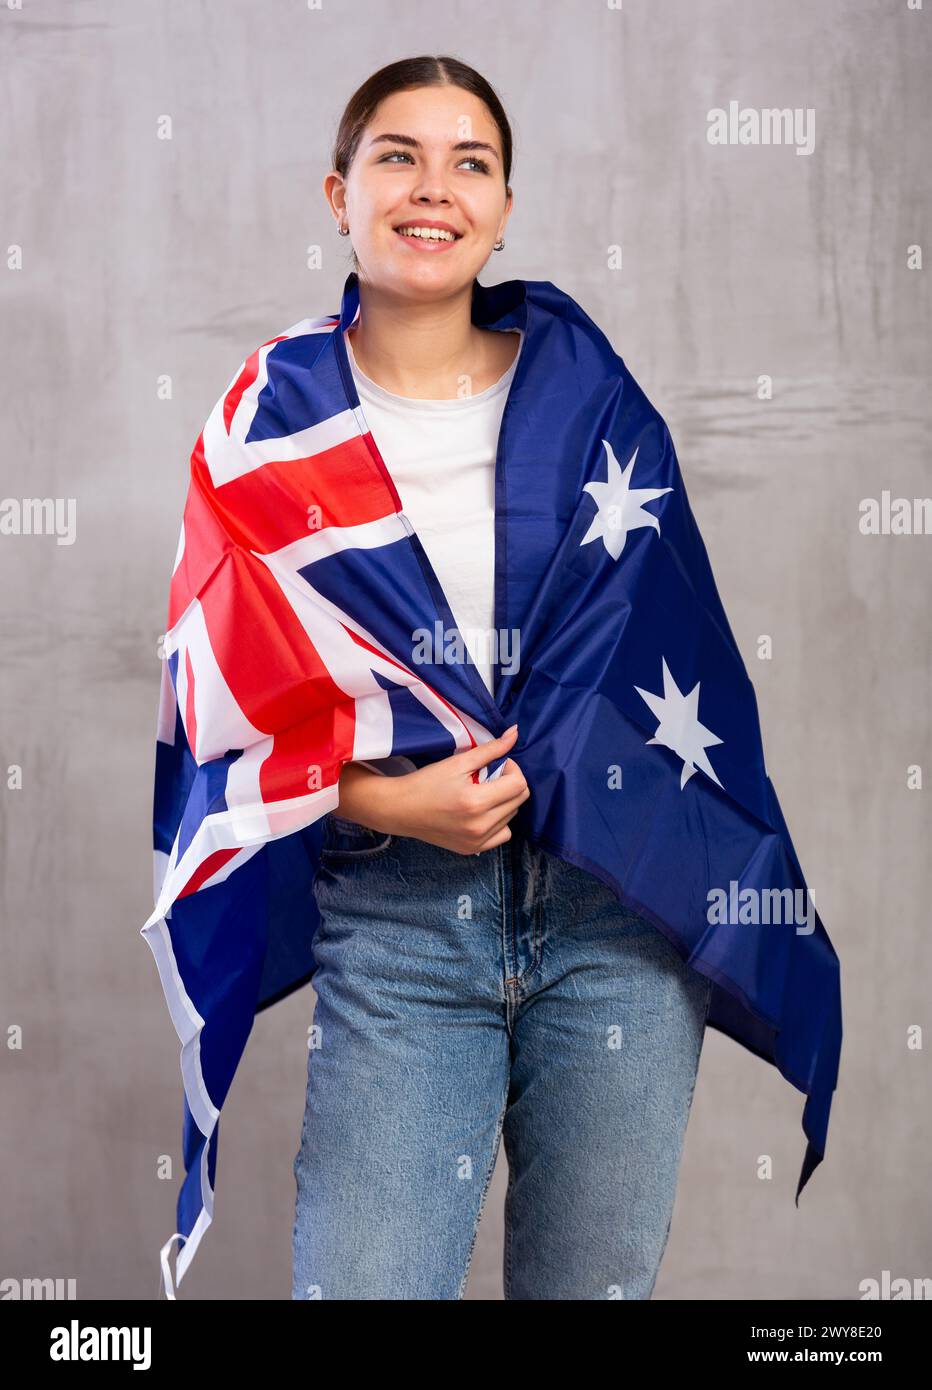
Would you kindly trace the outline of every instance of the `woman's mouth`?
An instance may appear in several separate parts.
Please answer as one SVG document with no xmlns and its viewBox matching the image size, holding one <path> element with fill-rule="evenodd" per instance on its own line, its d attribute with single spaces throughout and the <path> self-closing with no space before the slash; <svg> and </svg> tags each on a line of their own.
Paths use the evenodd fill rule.
<svg viewBox="0 0 932 1390">
<path fill-rule="evenodd" d="M 448 250 L 462 238 L 461 234 L 445 229 L 428 227 L 417 224 L 404 224 L 393 229 L 413 250 L 431 253 Z"/>
</svg>

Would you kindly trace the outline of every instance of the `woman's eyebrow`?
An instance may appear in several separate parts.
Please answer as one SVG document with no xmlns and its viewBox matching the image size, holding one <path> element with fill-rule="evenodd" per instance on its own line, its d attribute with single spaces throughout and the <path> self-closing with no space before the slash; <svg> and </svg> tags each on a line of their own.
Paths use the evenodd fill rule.
<svg viewBox="0 0 932 1390">
<path fill-rule="evenodd" d="M 384 133 L 372 138 L 371 143 L 387 142 L 399 144 L 418 149 L 422 148 L 421 143 L 413 137 L 400 134 Z M 451 150 L 455 151 L 468 150 L 483 150 L 498 158 L 498 153 L 492 146 L 484 142 L 473 140 L 464 140 L 451 145 Z"/>
</svg>

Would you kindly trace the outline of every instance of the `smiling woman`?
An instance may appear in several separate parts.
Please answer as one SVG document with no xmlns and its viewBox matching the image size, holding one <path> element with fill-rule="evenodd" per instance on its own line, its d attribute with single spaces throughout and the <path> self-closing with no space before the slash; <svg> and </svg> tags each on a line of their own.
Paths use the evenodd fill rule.
<svg viewBox="0 0 932 1390">
<path fill-rule="evenodd" d="M 502 375 L 514 346 L 470 323 L 471 286 L 493 249 L 504 248 L 504 230 L 512 209 L 511 171 L 512 141 L 508 120 L 492 87 L 473 69 L 451 58 L 417 58 L 388 66 L 368 80 L 351 99 L 340 123 L 333 153 L 333 167 L 322 187 L 343 235 L 353 236 L 353 265 L 360 277 L 363 315 L 352 336 L 356 362 L 365 375 L 397 395 L 422 399 L 447 399 L 484 390 Z"/>
<path fill-rule="evenodd" d="M 243 360 L 198 438 L 171 586 L 155 803 L 158 903 L 145 928 L 183 1047 L 187 1173 L 178 1204 L 179 1280 L 212 1217 L 219 1112 L 256 1013 L 311 979 L 316 995 L 296 1178 L 294 1299 L 461 1299 L 500 1140 L 509 1160 L 503 1277 L 506 1299 L 650 1299 L 670 1229 L 679 1164 L 707 1022 L 774 1063 L 808 1098 L 802 1121 L 808 1143 L 797 1194 L 823 1155 L 840 1045 L 839 964 L 817 913 L 806 923 L 710 916 L 709 905 L 733 882 L 742 894 L 798 895 L 806 886 L 765 767 L 754 691 L 721 604 L 667 428 L 601 330 L 577 302 L 548 280 L 478 281 L 512 211 L 510 130 L 498 99 L 480 74 L 453 59 L 421 57 L 374 74 L 348 104 L 324 187 L 331 213 L 357 249 L 338 312 L 302 318 Z"/>
</svg>

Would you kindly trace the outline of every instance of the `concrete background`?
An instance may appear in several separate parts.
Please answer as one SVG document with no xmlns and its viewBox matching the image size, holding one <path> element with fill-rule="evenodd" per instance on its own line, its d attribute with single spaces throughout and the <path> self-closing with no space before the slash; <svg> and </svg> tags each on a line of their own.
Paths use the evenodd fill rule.
<svg viewBox="0 0 932 1390">
<path fill-rule="evenodd" d="M 370 71 L 399 56 L 449 52 L 479 67 L 498 90 L 516 130 L 515 214 L 482 279 L 547 278 L 575 296 L 603 328 L 669 424 L 726 609 L 758 692 L 768 767 L 842 967 L 845 1041 L 826 1158 L 795 1209 L 803 1098 L 769 1066 L 714 1031 L 707 1035 L 658 1298 L 857 1298 L 861 1278 L 932 1274 L 927 1156 L 932 1145 L 929 1065 L 906 1031 L 926 1021 L 929 1003 L 930 791 L 907 789 L 907 767 L 930 763 L 930 536 L 862 536 L 857 523 L 863 497 L 929 495 L 929 271 L 907 269 L 907 247 L 928 241 L 931 16 L 898 0 L 625 0 L 621 9 L 590 3 L 303 3 L 208 0 L 200 4 L 29 1 L 0 13 L 3 140 L 1 247 L 22 246 L 23 266 L 0 277 L 3 326 L 2 496 L 75 498 L 76 544 L 44 536 L 0 536 L 0 768 L 23 766 L 22 790 L 0 783 L 0 1025 L 23 1028 L 23 1048 L 0 1048 L 2 1221 L 0 1278 L 76 1277 L 78 1297 L 151 1299 L 159 1292 L 158 1248 L 174 1228 L 182 1095 L 177 1042 L 141 926 L 151 908 L 150 809 L 161 634 L 192 445 L 208 411 L 246 351 L 302 316 L 337 310 L 349 260 L 319 191 L 341 106 Z M 181 1298 L 289 1298 L 294 1157 L 300 1129 L 312 994 L 308 987 L 259 1017 L 223 1114 L 215 1220 L 181 1289 Z M 744 106 L 815 109 L 815 148 L 708 145 L 706 113 L 735 99 Z M 468 1297 L 500 1299 L 502 1156 L 474 1256 Z M 774 1180 L 757 1178 L 757 1155 L 773 1155 Z M 773 401 L 756 399 L 760 373 L 774 377 Z M 756 659 L 761 633 L 774 637 L 773 660 Z M 307 247 L 323 247 L 323 270 L 307 270 Z M 173 140 L 155 138 L 160 115 L 172 115 Z M 174 397 L 157 399 L 157 378 L 168 373 Z M 170 1180 L 156 1174 L 163 1153 L 176 1160 Z"/>
</svg>

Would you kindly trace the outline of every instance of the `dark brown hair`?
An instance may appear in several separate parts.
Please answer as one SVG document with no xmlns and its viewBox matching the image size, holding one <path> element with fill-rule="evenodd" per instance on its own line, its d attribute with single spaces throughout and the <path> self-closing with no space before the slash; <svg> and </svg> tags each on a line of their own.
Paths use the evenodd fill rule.
<svg viewBox="0 0 932 1390">
<path fill-rule="evenodd" d="M 370 76 L 351 97 L 341 117 L 332 153 L 332 168 L 345 178 L 356 154 L 362 134 L 380 103 L 394 92 L 429 86 L 457 86 L 473 94 L 485 104 L 499 131 L 502 147 L 504 182 L 507 190 L 511 172 L 513 153 L 512 131 L 501 102 L 491 85 L 472 67 L 450 56 L 421 56 L 397 61 L 383 67 Z M 358 262 L 354 251 L 353 264 L 358 272 Z"/>
</svg>

